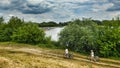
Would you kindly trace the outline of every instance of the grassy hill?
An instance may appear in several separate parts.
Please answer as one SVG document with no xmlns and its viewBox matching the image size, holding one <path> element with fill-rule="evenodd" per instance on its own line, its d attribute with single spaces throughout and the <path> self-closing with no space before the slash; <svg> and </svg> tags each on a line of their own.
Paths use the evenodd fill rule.
<svg viewBox="0 0 120 68">
<path fill-rule="evenodd" d="M 102 58 L 100 60 L 102 61 L 98 62 L 92 62 L 86 59 L 86 56 L 81 55 L 76 53 L 72 53 L 74 54 L 74 58 L 72 59 L 67 59 L 63 58 L 64 50 L 56 49 L 41 48 L 37 46 L 30 45 L 24 44 L 10 43 L 6 43 L 6 42 L 4 43 L 0 43 L 0 68 L 120 68 L 119 66 L 120 62 L 119 60 L 114 60 Z"/>
</svg>

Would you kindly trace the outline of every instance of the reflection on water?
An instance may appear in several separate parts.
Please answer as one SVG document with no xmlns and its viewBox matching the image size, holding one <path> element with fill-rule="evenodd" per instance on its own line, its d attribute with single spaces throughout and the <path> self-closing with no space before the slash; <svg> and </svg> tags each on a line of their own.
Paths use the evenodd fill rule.
<svg viewBox="0 0 120 68">
<path fill-rule="evenodd" d="M 64 27 L 56 27 L 45 31 L 46 35 L 47 36 L 51 36 L 51 39 L 55 41 L 57 41 L 59 37 L 58 35 L 63 28 Z"/>
</svg>

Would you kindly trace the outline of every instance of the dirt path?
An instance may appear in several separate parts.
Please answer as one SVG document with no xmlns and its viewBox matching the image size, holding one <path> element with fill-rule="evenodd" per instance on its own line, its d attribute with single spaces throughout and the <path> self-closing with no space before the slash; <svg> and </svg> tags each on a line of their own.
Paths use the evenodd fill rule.
<svg viewBox="0 0 120 68">
<path fill-rule="evenodd" d="M 0 47 L 0 49 L 4 49 L 12 51 L 18 51 L 32 54 L 40 56 L 44 56 L 55 58 L 61 57 L 62 59 L 63 57 L 63 55 L 55 53 L 50 52 L 52 53 L 48 52 L 50 51 L 37 49 L 31 48 L 17 48 L 17 49 L 13 47 Z M 116 68 L 120 68 L 120 61 L 110 60 L 109 61 L 109 62 L 113 62 L 112 63 L 102 62 L 103 61 L 99 62 L 93 62 L 86 59 L 85 57 L 75 56 L 74 59 L 71 60 L 73 60 L 85 62 L 87 62 L 98 65 L 106 66 Z M 106 59 L 100 59 L 103 60 L 107 61 Z M 44 54 L 45 55 L 43 55 L 43 54 Z"/>
</svg>

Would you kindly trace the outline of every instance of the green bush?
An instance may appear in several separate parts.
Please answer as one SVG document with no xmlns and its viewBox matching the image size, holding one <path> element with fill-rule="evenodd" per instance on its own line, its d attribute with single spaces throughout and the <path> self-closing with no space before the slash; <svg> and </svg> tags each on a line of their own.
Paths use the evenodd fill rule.
<svg viewBox="0 0 120 68">
<path fill-rule="evenodd" d="M 15 31 L 14 30 L 12 37 L 11 35 L 12 40 L 16 42 L 23 43 L 35 44 L 42 43 L 45 36 L 45 35 L 44 31 L 37 26 L 37 25 L 30 23 L 27 24 L 20 27 Z"/>
</svg>

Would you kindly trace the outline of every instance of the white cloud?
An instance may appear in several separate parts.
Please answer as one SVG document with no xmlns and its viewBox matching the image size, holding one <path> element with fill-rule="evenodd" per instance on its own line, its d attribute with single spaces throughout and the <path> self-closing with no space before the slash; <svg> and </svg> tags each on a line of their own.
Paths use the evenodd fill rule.
<svg viewBox="0 0 120 68">
<path fill-rule="evenodd" d="M 10 14 L 9 13 L 9 17 L 15 16 L 16 15 Z"/>
<path fill-rule="evenodd" d="M 46 1 L 50 1 L 61 2 L 82 2 L 80 3 L 86 2 L 91 0 L 48 0 Z"/>
<path fill-rule="evenodd" d="M 0 0 L 0 3 L 3 4 L 10 4 L 10 0 Z"/>
<path fill-rule="evenodd" d="M 89 2 L 99 3 L 100 2 L 105 3 L 103 2 L 108 2 L 108 0 L 89 0 Z"/>
<path fill-rule="evenodd" d="M 113 12 L 109 12 L 109 16 L 113 17 L 120 16 L 120 12 L 119 11 L 115 11 Z"/>
<path fill-rule="evenodd" d="M 91 7 L 94 9 L 91 9 L 95 12 L 101 11 L 105 11 L 106 10 L 114 5 L 113 3 L 107 3 L 105 4 L 95 4 Z"/>
<path fill-rule="evenodd" d="M 29 3 L 34 4 L 38 4 L 42 2 L 43 1 L 45 0 L 27 0 Z"/>
<path fill-rule="evenodd" d="M 3 13 L 0 13 L 1 16 Z"/>
</svg>

